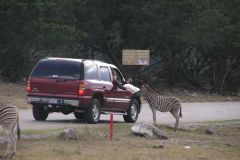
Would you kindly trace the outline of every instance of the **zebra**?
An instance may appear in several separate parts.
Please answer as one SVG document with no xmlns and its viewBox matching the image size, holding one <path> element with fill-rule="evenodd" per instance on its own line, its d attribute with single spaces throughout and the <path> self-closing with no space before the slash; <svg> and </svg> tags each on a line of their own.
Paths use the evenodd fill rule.
<svg viewBox="0 0 240 160">
<path fill-rule="evenodd" d="M 4 155 L 0 157 L 5 158 L 12 158 L 16 153 L 16 140 L 14 134 L 14 129 L 17 124 L 17 130 L 18 140 L 20 140 L 20 131 L 19 118 L 16 106 L 12 104 L 8 103 L 4 104 L 0 103 L 0 124 L 2 127 L 6 135 L 4 139 L 5 140 L 7 141 L 7 147 Z"/>
<path fill-rule="evenodd" d="M 156 120 L 156 112 L 157 110 L 161 112 L 170 112 L 176 120 L 175 127 L 175 132 L 178 128 L 179 124 L 179 117 L 182 117 L 182 112 L 180 100 L 174 97 L 164 97 L 160 96 L 157 92 L 148 85 L 146 84 L 141 84 L 140 90 L 135 94 L 140 95 L 142 95 L 146 100 L 148 102 L 153 114 L 153 125 L 155 126 L 157 125 Z"/>
</svg>

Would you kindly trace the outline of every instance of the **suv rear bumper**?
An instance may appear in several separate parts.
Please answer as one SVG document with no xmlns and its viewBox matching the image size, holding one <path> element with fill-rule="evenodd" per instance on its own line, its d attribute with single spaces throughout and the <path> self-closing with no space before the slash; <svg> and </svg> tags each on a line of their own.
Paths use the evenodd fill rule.
<svg viewBox="0 0 240 160">
<path fill-rule="evenodd" d="M 63 98 L 49 97 L 45 97 L 31 96 L 27 96 L 27 103 L 34 104 L 38 104 L 55 105 L 59 105 L 68 106 L 79 107 L 81 105 L 79 99 L 71 99 Z"/>
</svg>

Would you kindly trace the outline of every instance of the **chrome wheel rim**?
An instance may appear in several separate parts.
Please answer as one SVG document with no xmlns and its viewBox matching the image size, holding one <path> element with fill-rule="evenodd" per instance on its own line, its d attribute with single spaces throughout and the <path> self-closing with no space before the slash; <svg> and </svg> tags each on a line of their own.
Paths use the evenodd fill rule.
<svg viewBox="0 0 240 160">
<path fill-rule="evenodd" d="M 99 110 L 97 104 L 94 104 L 93 107 L 93 117 L 94 121 L 97 121 L 98 119 L 99 114 Z"/>
<path fill-rule="evenodd" d="M 137 106 L 134 104 L 132 104 L 131 107 L 131 116 L 133 120 L 135 120 L 137 116 Z"/>
</svg>

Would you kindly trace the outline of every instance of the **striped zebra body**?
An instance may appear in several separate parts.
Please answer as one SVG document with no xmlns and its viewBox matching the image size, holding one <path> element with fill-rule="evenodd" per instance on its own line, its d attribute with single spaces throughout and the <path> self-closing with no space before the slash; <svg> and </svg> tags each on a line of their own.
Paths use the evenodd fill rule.
<svg viewBox="0 0 240 160">
<path fill-rule="evenodd" d="M 0 102 L 0 124 L 2 127 L 5 133 L 6 134 L 5 139 L 7 142 L 7 148 L 5 153 L 3 157 L 4 158 L 12 158 L 13 156 L 16 152 L 16 140 L 14 134 L 14 129 L 16 125 L 17 127 L 18 140 L 19 138 L 20 140 L 20 133 L 19 122 L 18 113 L 16 108 L 14 105 L 7 103 L 9 104 L 1 104 Z"/>
<path fill-rule="evenodd" d="M 163 97 L 161 96 L 154 90 L 147 85 L 143 84 L 139 92 L 147 101 L 149 103 L 149 107 L 150 107 L 153 113 L 153 125 L 157 125 L 156 120 L 156 111 L 165 112 L 169 112 L 173 115 L 176 120 L 175 126 L 175 130 L 177 130 L 179 123 L 179 117 L 182 117 L 181 106 L 180 100 L 174 97 Z"/>
</svg>

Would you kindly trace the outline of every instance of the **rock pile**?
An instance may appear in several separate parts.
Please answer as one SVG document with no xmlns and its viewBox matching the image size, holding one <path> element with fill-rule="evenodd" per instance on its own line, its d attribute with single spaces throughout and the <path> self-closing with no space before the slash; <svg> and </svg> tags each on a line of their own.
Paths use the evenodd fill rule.
<svg viewBox="0 0 240 160">
<path fill-rule="evenodd" d="M 146 137 L 152 138 L 167 139 L 168 139 L 168 137 L 166 133 L 158 128 L 152 125 L 148 124 L 140 123 L 135 124 L 132 128 L 131 128 L 134 135 Z"/>
</svg>

